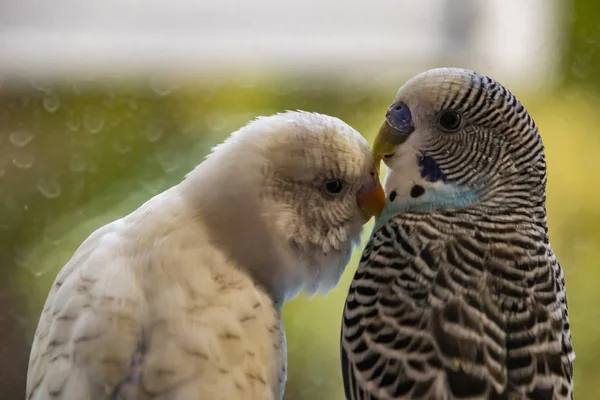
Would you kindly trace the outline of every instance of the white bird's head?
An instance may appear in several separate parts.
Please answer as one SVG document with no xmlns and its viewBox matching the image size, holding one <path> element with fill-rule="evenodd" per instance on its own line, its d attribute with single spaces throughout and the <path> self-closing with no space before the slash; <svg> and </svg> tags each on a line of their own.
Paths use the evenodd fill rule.
<svg viewBox="0 0 600 400">
<path fill-rule="evenodd" d="M 299 111 L 283 113 L 268 117 L 260 117 L 235 132 L 223 143 L 217 146 L 202 164 L 191 173 L 186 180 L 188 189 L 216 241 L 240 267 L 247 270 L 259 284 L 264 285 L 279 302 L 295 297 L 302 290 L 314 293 L 319 290 L 328 290 L 336 284 L 349 260 L 354 245 L 358 243 L 362 227 L 372 216 L 380 214 L 385 202 L 385 196 L 376 172 L 373 155 L 366 140 L 356 131 L 339 119 L 320 114 Z"/>
</svg>

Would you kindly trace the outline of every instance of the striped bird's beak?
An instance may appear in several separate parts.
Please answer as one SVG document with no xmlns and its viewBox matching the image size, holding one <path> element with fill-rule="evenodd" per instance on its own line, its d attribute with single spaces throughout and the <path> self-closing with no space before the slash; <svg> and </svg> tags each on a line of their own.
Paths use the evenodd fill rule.
<svg viewBox="0 0 600 400">
<path fill-rule="evenodd" d="M 410 134 L 398 130 L 392 127 L 386 119 L 380 128 L 373 143 L 372 152 L 374 156 L 376 169 L 379 173 L 381 161 L 393 156 L 397 146 L 405 142 L 408 138 Z"/>
</svg>

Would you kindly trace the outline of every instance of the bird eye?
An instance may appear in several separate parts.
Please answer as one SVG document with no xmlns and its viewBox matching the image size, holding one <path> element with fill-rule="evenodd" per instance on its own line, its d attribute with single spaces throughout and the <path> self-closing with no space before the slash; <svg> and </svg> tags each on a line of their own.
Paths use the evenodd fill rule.
<svg viewBox="0 0 600 400">
<path fill-rule="evenodd" d="M 386 119 L 389 125 L 400 132 L 408 134 L 414 132 L 414 127 L 411 112 L 407 105 L 401 102 L 397 103 L 391 105 L 386 114 Z"/>
<path fill-rule="evenodd" d="M 462 120 L 461 115 L 457 112 L 452 110 L 448 110 L 441 113 L 439 117 L 438 122 L 439 126 L 446 132 L 456 132 L 461 126 Z"/>
<path fill-rule="evenodd" d="M 342 191 L 344 187 L 343 182 L 339 179 L 329 179 L 324 182 L 323 190 L 324 188 L 324 190 L 328 195 L 335 196 L 339 195 Z"/>
</svg>

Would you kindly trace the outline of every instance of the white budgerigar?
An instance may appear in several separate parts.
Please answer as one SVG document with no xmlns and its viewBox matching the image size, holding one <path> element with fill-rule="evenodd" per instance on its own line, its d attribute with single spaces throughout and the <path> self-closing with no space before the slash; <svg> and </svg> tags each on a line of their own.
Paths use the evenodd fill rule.
<svg viewBox="0 0 600 400">
<path fill-rule="evenodd" d="M 290 112 L 259 118 L 236 132 L 214 150 L 183 182 L 149 200 L 134 212 L 95 231 L 85 240 L 56 278 L 43 309 L 31 351 L 27 383 L 27 400 L 143 399 L 178 400 L 281 399 L 286 378 L 286 346 L 280 311 L 282 304 L 302 291 L 325 291 L 336 284 L 359 237 L 362 225 L 383 208 L 385 198 L 374 167 L 374 160 L 367 142 L 352 128 L 338 119 L 315 113 Z"/>
</svg>

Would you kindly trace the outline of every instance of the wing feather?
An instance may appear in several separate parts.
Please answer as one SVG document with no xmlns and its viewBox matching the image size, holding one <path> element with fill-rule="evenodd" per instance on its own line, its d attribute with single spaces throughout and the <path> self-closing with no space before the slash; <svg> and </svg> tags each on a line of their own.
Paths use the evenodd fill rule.
<svg viewBox="0 0 600 400">
<path fill-rule="evenodd" d="M 478 232 L 463 236 L 450 229 L 441 229 L 435 236 L 426 222 L 421 219 L 404 215 L 402 220 L 392 219 L 374 235 L 364 251 L 347 299 L 342 326 L 342 368 L 347 399 L 414 399 L 503 398 L 524 397 L 540 399 L 569 399 L 572 395 L 572 353 L 562 273 L 549 247 L 543 242 L 524 242 L 518 247 L 491 233 Z"/>
<path fill-rule="evenodd" d="M 96 231 L 84 242 L 58 275 L 51 289 L 41 315 L 31 352 L 27 382 L 27 400 L 109 399 L 122 400 L 211 398 L 216 399 L 272 399 L 281 394 L 285 377 L 285 340 L 280 318 L 269 297 L 235 266 L 231 266 L 223 255 L 213 249 L 204 233 L 198 233 L 197 223 L 184 216 L 164 215 L 149 204 L 124 219 L 112 223 Z M 177 204 L 159 210 L 181 210 Z"/>
</svg>

